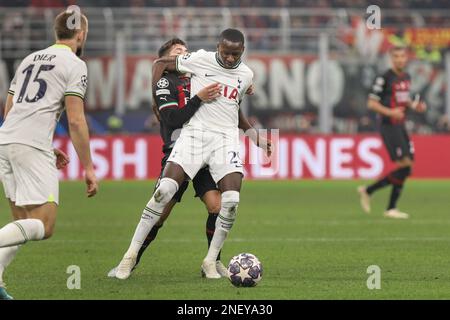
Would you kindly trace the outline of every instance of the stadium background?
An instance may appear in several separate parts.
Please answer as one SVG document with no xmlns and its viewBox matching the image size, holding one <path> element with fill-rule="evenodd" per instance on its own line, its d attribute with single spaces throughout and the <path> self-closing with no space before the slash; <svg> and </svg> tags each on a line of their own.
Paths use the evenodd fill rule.
<svg viewBox="0 0 450 320">
<path fill-rule="evenodd" d="M 381 30 L 369 30 L 366 26 L 368 4 L 364 1 L 90 1 L 2 1 L 0 17 L 0 99 L 3 100 L 17 63 L 30 52 L 50 45 L 53 41 L 52 24 L 55 14 L 67 5 L 76 4 L 81 6 L 90 19 L 89 37 L 85 54 L 89 72 L 89 84 L 86 107 L 93 143 L 94 158 L 101 178 L 128 179 L 156 178 L 159 170 L 160 142 L 158 138 L 158 124 L 151 111 L 151 64 L 160 45 L 170 37 L 177 36 L 186 40 L 191 50 L 202 48 L 214 50 L 220 30 L 230 26 L 242 29 L 247 37 L 246 60 L 255 73 L 256 95 L 245 100 L 242 109 L 256 128 L 279 129 L 281 140 L 276 146 L 278 158 L 268 164 L 246 165 L 247 178 L 285 179 L 316 178 L 374 178 L 389 170 L 386 153 L 377 135 L 373 136 L 377 126 L 376 115 L 366 109 L 367 94 L 375 75 L 389 67 L 387 50 L 394 45 L 405 45 L 411 48 L 411 62 L 408 69 L 412 76 L 412 92 L 421 94 L 430 109 L 424 114 L 409 114 L 407 128 L 413 134 L 417 151 L 416 177 L 430 178 L 450 177 L 448 166 L 437 167 L 433 164 L 450 162 L 450 151 L 443 148 L 439 154 L 432 151 L 449 142 L 450 84 L 450 26 L 446 1 L 394 1 L 387 4 L 381 1 Z M 67 146 L 67 126 L 64 117 L 57 129 L 57 144 L 74 156 L 73 147 Z M 60 178 L 76 179 L 80 177 L 79 164 L 75 160 Z M 241 150 L 245 158 L 257 151 L 250 146 Z"/>
<path fill-rule="evenodd" d="M 412 215 L 408 221 L 390 220 L 382 216 L 389 190 L 383 190 L 373 198 L 373 214 L 365 215 L 361 211 L 355 190 L 361 179 L 375 178 L 390 166 L 377 132 L 374 114 L 367 113 L 366 100 L 369 87 L 376 74 L 388 67 L 387 49 L 391 46 L 402 43 L 411 47 L 413 91 L 420 92 L 430 108 L 424 116 L 411 114 L 407 126 L 414 135 L 417 154 L 414 177 L 450 178 L 449 89 L 450 2 L 444 0 L 396 1 L 370 1 L 381 6 L 381 30 L 366 30 L 365 25 L 367 2 L 362 0 L 268 1 L 56 1 L 0 1 L 0 100 L 4 100 L 15 65 L 31 51 L 53 44 L 52 24 L 55 14 L 71 3 L 80 5 L 91 21 L 86 53 L 90 79 L 86 105 L 92 137 L 91 143 L 98 176 L 102 178 L 99 194 L 92 201 L 85 199 L 83 181 L 65 181 L 61 183 L 61 206 L 55 236 L 48 241 L 24 245 L 5 275 L 9 292 L 17 299 L 218 299 L 222 301 L 229 299 L 446 299 L 450 297 L 448 214 L 449 179 L 408 181 L 399 207 Z M 223 250 L 224 263 L 241 251 L 253 252 L 261 259 L 265 269 L 264 279 L 258 287 L 248 290 L 236 289 L 225 281 L 213 282 L 199 279 L 199 267 L 206 249 L 204 230 L 206 212 L 190 188 L 131 278 L 125 282 L 106 278 L 107 272 L 118 263 L 133 233 L 139 216 L 154 187 L 152 179 L 158 173 L 161 152 L 157 124 L 150 110 L 151 97 L 150 88 L 151 62 L 158 47 L 168 38 L 176 35 L 187 40 L 192 50 L 202 48 L 214 50 L 218 33 L 227 26 L 241 27 L 247 36 L 247 62 L 255 70 L 256 96 L 246 99 L 243 109 L 256 127 L 280 130 L 279 155 L 275 164 L 246 165 L 246 180 L 263 178 L 268 181 L 244 181 L 238 220 Z M 75 152 L 68 144 L 67 129 L 64 118 L 57 130 L 55 145 L 68 151 L 72 163 L 60 174 L 63 179 L 76 180 L 82 176 Z M 66 269 L 71 265 L 79 266 L 82 273 L 81 290 L 68 290 Z M 368 266 L 379 265 L 382 272 L 382 290 L 368 290 Z M 8 202 L 0 201 L 0 226 L 10 221 Z M 304 181 L 310 178 L 353 179 L 349 181 Z M 258 149 L 248 146 L 246 154 L 256 153 Z M 329 82 L 320 80 L 325 73 Z"/>
</svg>

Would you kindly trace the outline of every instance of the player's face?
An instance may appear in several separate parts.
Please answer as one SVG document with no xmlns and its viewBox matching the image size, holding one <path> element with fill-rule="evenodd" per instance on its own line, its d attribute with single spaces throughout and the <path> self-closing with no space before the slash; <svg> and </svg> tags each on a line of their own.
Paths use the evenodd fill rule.
<svg viewBox="0 0 450 320">
<path fill-rule="evenodd" d="M 391 58 L 392 64 L 394 68 L 401 71 L 405 69 L 407 62 L 407 55 L 406 50 L 394 50 L 391 54 Z"/>
<path fill-rule="evenodd" d="M 186 46 L 180 44 L 176 44 L 171 47 L 171 48 L 168 55 L 171 56 L 176 56 L 186 54 L 188 51 L 186 47 Z"/>
<path fill-rule="evenodd" d="M 219 57 L 222 63 L 228 68 L 232 68 L 239 62 L 244 51 L 244 47 L 243 43 L 239 42 L 233 42 L 226 40 L 222 40 L 218 45 L 218 49 Z"/>
</svg>

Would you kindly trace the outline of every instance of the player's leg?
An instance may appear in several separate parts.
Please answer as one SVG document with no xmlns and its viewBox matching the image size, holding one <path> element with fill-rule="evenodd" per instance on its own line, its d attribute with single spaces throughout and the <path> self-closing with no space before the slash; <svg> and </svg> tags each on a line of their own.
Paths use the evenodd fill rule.
<svg viewBox="0 0 450 320">
<path fill-rule="evenodd" d="M 397 203 L 399 199 L 403 189 L 404 184 L 407 178 L 411 175 L 413 161 L 410 157 L 406 157 L 401 160 L 397 161 L 396 160 L 397 168 L 392 174 L 391 177 L 391 181 L 392 187 L 390 196 L 386 212 L 383 214 L 387 217 L 402 219 L 406 219 L 410 216 L 407 213 L 401 212 L 397 209 Z"/>
<path fill-rule="evenodd" d="M 195 192 L 195 197 L 199 197 L 203 202 L 208 213 L 206 224 L 206 236 L 208 245 L 208 249 L 214 233 L 216 220 L 218 215 L 220 211 L 221 203 L 221 195 L 216 183 L 210 174 L 209 167 L 203 167 L 197 174 L 192 181 Z M 220 253 L 219 255 L 217 260 L 220 260 Z"/>
<path fill-rule="evenodd" d="M 14 178 L 16 188 L 14 197 L 8 197 L 15 202 L 15 206 L 25 207 L 27 212 L 27 217 L 24 219 L 19 219 L 6 225 L 0 229 L 0 247 L 8 247 L 22 244 L 30 240 L 41 240 L 49 238 L 52 234 L 56 217 L 56 212 L 59 193 L 57 170 L 55 164 L 55 155 L 51 152 L 46 152 L 24 145 L 11 144 L 13 145 L 7 145 L 8 156 Z"/>
<path fill-rule="evenodd" d="M 158 187 L 150 200 L 147 204 L 144 210 L 130 245 L 121 262 L 118 267 L 116 278 L 123 279 L 127 279 L 130 275 L 132 270 L 135 265 L 138 253 L 145 239 L 150 231 L 160 218 L 165 207 L 173 197 L 183 182 L 189 178 L 193 178 L 204 164 L 202 156 L 197 162 L 197 155 L 202 154 L 203 148 L 202 136 L 197 136 L 188 130 L 182 131 L 180 136 L 177 140 L 167 162 L 163 172 L 163 177 L 160 182 Z"/>
<path fill-rule="evenodd" d="M 396 161 L 400 159 L 403 155 L 399 151 L 399 147 L 401 144 L 400 138 L 401 130 L 398 126 L 382 125 L 380 131 L 384 144 L 392 161 Z M 360 202 L 362 207 L 364 211 L 368 213 L 371 211 L 370 204 L 370 199 L 372 195 L 377 191 L 389 185 L 391 185 L 392 181 L 392 177 L 396 175 L 396 169 L 384 176 L 379 179 L 372 184 L 368 186 L 359 186 L 357 190 L 360 196 Z"/>
<path fill-rule="evenodd" d="M 148 234 L 141 248 L 138 253 L 136 264 L 135 268 L 139 262 L 142 255 L 151 243 L 156 237 L 159 231 L 171 213 L 176 203 L 181 202 L 183 195 L 187 188 L 189 183 L 186 179 L 180 186 L 178 190 L 173 197 L 165 207 L 161 216 L 157 223 L 154 225 Z"/>
<path fill-rule="evenodd" d="M 210 190 L 204 194 L 201 198 L 205 205 L 208 212 L 208 216 L 206 222 L 206 234 L 208 245 L 208 249 L 210 248 L 213 237 L 215 232 L 217 219 L 219 213 L 221 208 L 221 193 L 217 190 Z M 228 274 L 227 268 L 223 264 L 221 261 L 221 251 L 219 251 L 216 260 L 216 270 L 222 277 L 226 277 Z M 202 271 L 202 276 L 206 276 L 205 275 Z"/>
<path fill-rule="evenodd" d="M 159 220 L 166 206 L 178 190 L 179 186 L 186 180 L 186 175 L 182 167 L 178 164 L 172 162 L 168 162 L 163 173 L 163 178 L 161 178 L 159 185 L 144 209 L 128 249 L 121 261 L 116 272 L 116 278 L 121 279 L 127 279 L 130 275 L 136 263 L 138 254 L 147 236 L 152 228 Z"/>
<path fill-rule="evenodd" d="M 237 208 L 239 204 L 240 192 L 243 176 L 241 172 L 232 172 L 223 177 L 218 183 L 218 186 L 221 192 L 221 208 L 216 223 L 216 228 L 207 255 L 202 264 L 202 268 L 207 278 L 220 278 L 220 276 L 216 270 L 215 263 L 218 255 L 223 246 L 225 240 L 235 221 L 237 212 Z"/>
<path fill-rule="evenodd" d="M 175 205 L 177 201 L 172 199 L 166 206 L 160 219 L 152 228 L 145 239 L 138 253 L 134 267 L 133 266 L 132 271 L 134 271 L 139 263 L 142 256 L 150 244 L 156 237 L 160 228 L 162 227 L 164 222 L 169 216 L 171 211 Z M 108 277 L 115 278 L 118 269 L 118 265 L 108 272 Z"/>
<path fill-rule="evenodd" d="M 0 248 L 0 300 L 9 300 L 13 298 L 6 292 L 6 286 L 3 280 L 3 276 L 4 272 L 11 262 L 12 262 L 16 255 L 20 246 L 12 246 L 8 247 Z M 27 218 L 26 209 L 16 206 L 15 203 L 8 198 L 8 200 L 11 210 L 12 216 L 14 221 Z"/>
</svg>

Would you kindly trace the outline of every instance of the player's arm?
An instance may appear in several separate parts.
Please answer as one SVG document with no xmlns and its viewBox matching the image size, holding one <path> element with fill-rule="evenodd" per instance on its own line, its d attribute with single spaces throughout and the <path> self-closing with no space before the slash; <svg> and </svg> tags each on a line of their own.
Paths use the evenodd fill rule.
<svg viewBox="0 0 450 320">
<path fill-rule="evenodd" d="M 11 109 L 13 105 L 13 99 L 14 95 L 10 93 L 8 93 L 6 100 L 4 109 L 4 113 L 3 117 L 5 120 L 7 115 Z"/>
<path fill-rule="evenodd" d="M 238 127 L 244 131 L 245 135 L 246 135 L 259 147 L 260 147 L 265 150 L 268 156 L 270 156 L 272 152 L 271 147 L 271 140 L 264 137 L 260 135 L 258 130 L 257 130 L 250 124 L 248 120 L 243 113 L 241 109 L 239 109 L 239 123 Z"/>
<path fill-rule="evenodd" d="M 417 112 L 423 113 L 424 112 L 427 110 L 427 106 L 425 102 L 420 99 L 420 94 L 416 94 L 413 101 L 411 98 L 408 102 L 408 107 Z"/>
<path fill-rule="evenodd" d="M 5 105 L 3 118 L 6 119 L 6 117 L 9 112 L 13 106 L 13 100 L 16 88 L 17 76 L 17 72 L 18 74 L 20 66 L 16 71 L 16 72 L 10 84 L 9 91 L 8 89 L 8 94 L 6 100 Z"/>
<path fill-rule="evenodd" d="M 90 198 L 96 194 L 98 187 L 90 151 L 89 136 L 89 132 L 84 112 L 84 104 L 82 98 L 75 96 L 66 96 L 65 101 L 70 137 L 82 165 L 86 172 L 85 177 L 88 188 L 86 192 Z"/>
<path fill-rule="evenodd" d="M 398 118 L 402 118 L 404 114 L 404 110 L 401 108 L 396 108 L 392 109 L 383 105 L 377 100 L 371 97 L 369 97 L 367 104 L 368 108 L 371 110 L 387 117 Z"/>
<path fill-rule="evenodd" d="M 87 194 L 89 198 L 96 194 L 98 189 L 97 180 L 95 173 L 90 151 L 89 138 L 89 131 L 84 112 L 84 95 L 85 97 L 88 82 L 87 73 L 87 67 L 85 63 L 80 61 L 68 74 L 68 83 L 64 95 L 64 99 L 68 121 L 69 131 L 70 136 L 75 149 L 82 165 L 85 170 L 85 180 L 87 187 Z"/>
<path fill-rule="evenodd" d="M 169 57 L 164 57 L 157 59 L 153 62 L 152 73 L 152 85 L 153 89 L 156 85 L 156 84 L 161 78 L 165 70 L 166 71 L 175 71 L 176 69 L 176 58 L 175 56 L 171 56 Z"/>
<path fill-rule="evenodd" d="M 210 101 L 219 97 L 221 88 L 219 84 L 213 84 L 206 87 L 201 90 L 193 97 L 188 102 L 184 107 L 180 108 L 178 100 L 178 92 L 174 85 L 171 82 L 167 88 L 160 88 L 156 87 L 154 91 L 156 95 L 156 102 L 161 117 L 166 124 L 174 128 L 179 128 L 192 117 L 199 108 L 202 102 Z M 168 78 L 162 78 L 167 80 L 169 82 Z"/>
<path fill-rule="evenodd" d="M 404 117 L 404 112 L 403 108 L 393 108 L 393 109 L 383 105 L 381 102 L 381 98 L 385 91 L 386 87 L 386 80 L 384 76 L 378 76 L 375 80 L 368 98 L 367 103 L 367 107 L 371 110 L 384 116 L 389 117 L 396 119 L 400 119 Z"/>
</svg>

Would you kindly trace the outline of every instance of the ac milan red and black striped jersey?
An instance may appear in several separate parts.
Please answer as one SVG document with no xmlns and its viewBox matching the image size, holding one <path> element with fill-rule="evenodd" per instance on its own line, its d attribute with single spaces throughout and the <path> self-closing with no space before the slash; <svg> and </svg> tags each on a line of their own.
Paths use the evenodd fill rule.
<svg viewBox="0 0 450 320">
<path fill-rule="evenodd" d="M 377 100 L 385 107 L 392 108 L 400 107 L 406 109 L 410 100 L 410 91 L 411 81 L 409 73 L 404 72 L 400 74 L 395 73 L 392 69 L 390 69 L 382 75 L 376 77 L 370 93 L 369 98 Z M 381 115 L 382 123 L 385 124 L 399 125 L 404 123 L 405 119 L 395 120 Z"/>
<path fill-rule="evenodd" d="M 154 88 L 156 99 L 156 103 L 161 116 L 160 127 L 160 133 L 164 143 L 163 148 L 163 153 L 168 156 L 180 132 L 176 129 L 181 129 L 185 122 L 187 122 L 195 113 L 199 108 L 201 104 L 201 99 L 196 95 L 190 99 L 190 78 L 185 76 L 181 76 L 177 73 L 171 72 L 165 74 L 156 84 Z"/>
</svg>

